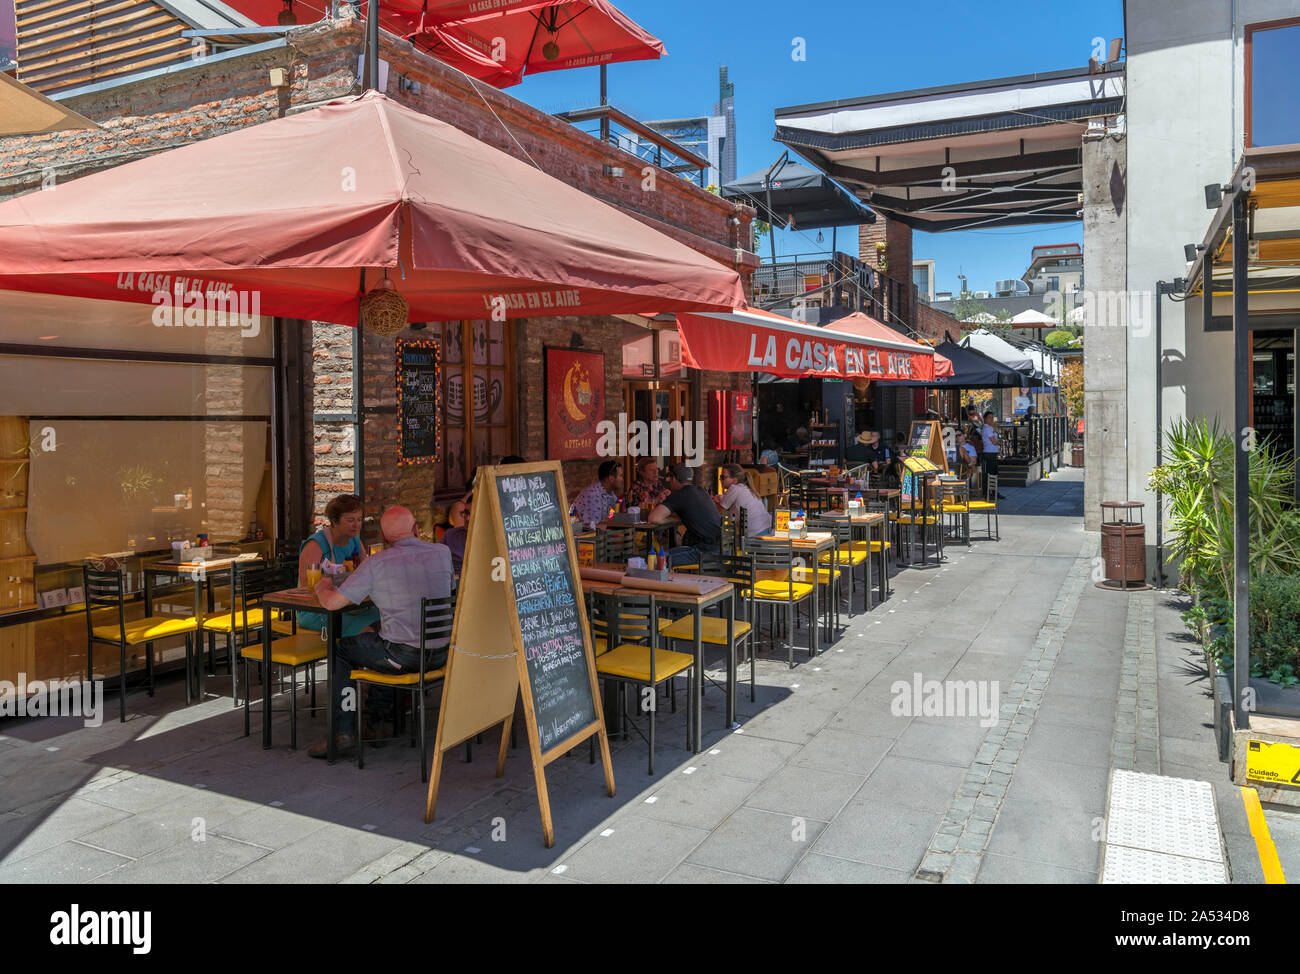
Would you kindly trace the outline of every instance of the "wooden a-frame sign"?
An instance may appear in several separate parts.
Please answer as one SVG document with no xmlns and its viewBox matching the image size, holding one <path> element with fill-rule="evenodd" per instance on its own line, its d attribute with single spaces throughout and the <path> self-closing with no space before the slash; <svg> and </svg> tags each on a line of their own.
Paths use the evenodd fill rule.
<svg viewBox="0 0 1300 974">
<path fill-rule="evenodd" d="M 912 425 L 911 438 L 908 445 L 908 456 L 928 459 L 939 470 L 945 473 L 950 472 L 944 447 L 940 422 L 933 420 L 915 420 Z"/>
<path fill-rule="evenodd" d="M 545 773 L 546 765 L 594 735 L 598 735 L 608 794 L 614 797 L 615 785 L 575 547 L 560 462 L 548 461 L 478 469 L 434 748 L 425 819 L 433 821 L 445 752 L 500 723 L 502 730 L 496 776 L 502 776 L 517 696 L 521 694 L 546 848 L 555 844 Z"/>
</svg>

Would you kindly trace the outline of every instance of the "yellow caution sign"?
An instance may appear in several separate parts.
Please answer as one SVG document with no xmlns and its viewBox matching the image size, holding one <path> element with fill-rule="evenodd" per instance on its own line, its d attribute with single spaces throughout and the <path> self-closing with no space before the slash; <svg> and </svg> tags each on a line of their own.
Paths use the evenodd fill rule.
<svg viewBox="0 0 1300 974">
<path fill-rule="evenodd" d="M 1278 785 L 1290 785 L 1300 787 L 1300 746 L 1279 742 L 1258 741 L 1253 739 L 1248 741 L 1246 779 Z"/>
</svg>

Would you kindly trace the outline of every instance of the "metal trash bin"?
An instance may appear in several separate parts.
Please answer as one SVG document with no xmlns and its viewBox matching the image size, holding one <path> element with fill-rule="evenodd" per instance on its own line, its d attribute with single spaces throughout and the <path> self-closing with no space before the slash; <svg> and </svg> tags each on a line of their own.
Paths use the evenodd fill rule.
<svg viewBox="0 0 1300 974">
<path fill-rule="evenodd" d="M 1105 501 L 1101 503 L 1103 521 L 1101 528 L 1100 548 L 1105 570 L 1105 580 L 1096 583 L 1096 587 L 1116 591 L 1136 591 L 1149 589 L 1146 579 L 1146 559 L 1145 526 L 1142 520 L 1143 503 L 1131 501 Z M 1135 511 L 1137 520 L 1129 520 Z"/>
<path fill-rule="evenodd" d="M 1072 467 L 1080 468 L 1084 467 L 1084 447 L 1083 443 L 1077 441 L 1072 444 L 1071 463 Z"/>
</svg>

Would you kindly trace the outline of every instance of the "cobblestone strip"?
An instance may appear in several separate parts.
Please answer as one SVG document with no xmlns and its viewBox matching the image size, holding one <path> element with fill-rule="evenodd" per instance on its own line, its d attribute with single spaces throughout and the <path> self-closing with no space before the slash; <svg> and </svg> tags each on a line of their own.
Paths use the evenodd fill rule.
<svg viewBox="0 0 1300 974">
<path fill-rule="evenodd" d="M 1091 562 L 1098 549 L 1097 535 L 1086 535 L 1078 556 L 1038 633 L 1034 645 L 1021 664 L 1010 688 L 1002 694 L 998 724 L 989 729 L 913 878 L 931 882 L 973 883 L 980 867 L 989 838 L 1065 638 L 1077 608 L 1081 592 L 1091 578 Z"/>
<path fill-rule="evenodd" d="M 1159 774 L 1159 741 L 1157 708 L 1157 669 L 1154 624 L 1155 591 L 1145 591 L 1128 595 L 1129 606 L 1121 667 L 1121 679 L 1118 695 L 1116 720 L 1112 744 L 1112 766 L 1116 769 Z"/>
</svg>

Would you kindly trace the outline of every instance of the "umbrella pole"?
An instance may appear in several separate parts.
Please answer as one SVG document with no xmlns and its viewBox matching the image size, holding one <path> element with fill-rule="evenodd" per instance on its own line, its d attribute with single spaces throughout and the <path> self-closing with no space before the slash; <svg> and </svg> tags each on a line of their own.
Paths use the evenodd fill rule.
<svg viewBox="0 0 1300 974">
<path fill-rule="evenodd" d="M 378 90 L 379 79 L 378 60 L 379 32 L 378 26 L 379 18 L 379 0 L 370 0 L 367 19 L 363 81 L 363 90 Z"/>
</svg>

